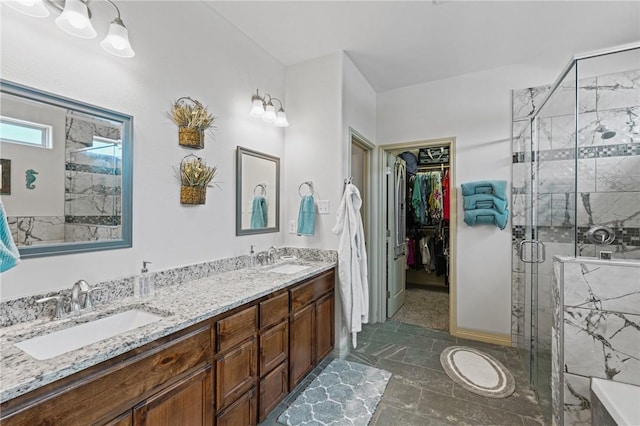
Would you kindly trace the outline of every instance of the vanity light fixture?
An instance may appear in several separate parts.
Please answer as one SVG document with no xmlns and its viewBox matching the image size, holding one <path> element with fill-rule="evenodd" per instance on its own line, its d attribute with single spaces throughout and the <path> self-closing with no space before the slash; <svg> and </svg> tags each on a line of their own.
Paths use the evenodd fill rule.
<svg viewBox="0 0 640 426">
<path fill-rule="evenodd" d="M 0 0 L 8 6 L 30 16 L 39 17 L 49 17 L 49 11 L 45 5 L 61 13 L 55 20 L 57 26 L 64 31 L 79 38 L 91 39 L 96 37 L 97 33 L 91 22 L 92 14 L 88 6 L 89 0 Z M 129 42 L 128 31 L 121 18 L 119 9 L 112 0 L 104 0 L 116 9 L 117 16 L 110 24 L 107 36 L 99 43 L 104 50 L 116 56 L 127 58 L 132 58 L 135 54 Z"/>
<path fill-rule="evenodd" d="M 265 121 L 271 123 L 277 127 L 285 127 L 289 126 L 283 106 L 282 102 L 279 99 L 267 94 L 260 96 L 257 88 L 256 94 L 252 96 L 252 107 L 250 112 L 250 116 L 255 117 L 260 117 Z M 277 113 L 272 101 L 277 101 L 280 107 Z"/>
</svg>

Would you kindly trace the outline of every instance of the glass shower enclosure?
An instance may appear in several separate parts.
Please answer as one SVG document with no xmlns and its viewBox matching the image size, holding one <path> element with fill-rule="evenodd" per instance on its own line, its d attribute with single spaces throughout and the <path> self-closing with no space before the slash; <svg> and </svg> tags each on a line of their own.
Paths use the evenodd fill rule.
<svg viewBox="0 0 640 426">
<path fill-rule="evenodd" d="M 550 421 L 551 405 L 551 344 L 553 259 L 554 255 L 623 258 L 640 259 L 640 42 L 573 57 L 553 85 L 514 92 L 512 218 L 514 252 L 512 274 L 513 311 L 512 331 L 513 343 L 521 349 L 522 357 L 546 419 Z"/>
</svg>

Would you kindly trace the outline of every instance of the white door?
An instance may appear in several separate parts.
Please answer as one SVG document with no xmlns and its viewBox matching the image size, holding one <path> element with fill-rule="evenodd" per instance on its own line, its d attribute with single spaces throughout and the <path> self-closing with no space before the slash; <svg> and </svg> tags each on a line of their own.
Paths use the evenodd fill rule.
<svg viewBox="0 0 640 426">
<path fill-rule="evenodd" d="M 387 198 L 386 203 L 387 208 L 386 223 L 386 249 L 387 257 L 386 261 L 387 303 L 387 317 L 390 318 L 398 311 L 405 301 L 406 273 L 406 195 L 406 165 L 404 161 L 392 154 L 386 154 L 387 187 L 386 194 Z"/>
</svg>

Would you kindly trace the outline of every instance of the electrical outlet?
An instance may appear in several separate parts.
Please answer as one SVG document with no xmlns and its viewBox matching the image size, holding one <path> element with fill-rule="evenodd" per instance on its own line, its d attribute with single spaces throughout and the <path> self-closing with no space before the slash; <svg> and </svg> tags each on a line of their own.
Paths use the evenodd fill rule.
<svg viewBox="0 0 640 426">
<path fill-rule="evenodd" d="M 330 213 L 330 204 L 329 200 L 319 200 L 317 203 L 318 210 L 318 214 L 322 215 L 326 215 Z"/>
<path fill-rule="evenodd" d="M 294 234 L 297 232 L 297 225 L 296 220 L 290 220 L 289 223 L 289 233 Z"/>
</svg>

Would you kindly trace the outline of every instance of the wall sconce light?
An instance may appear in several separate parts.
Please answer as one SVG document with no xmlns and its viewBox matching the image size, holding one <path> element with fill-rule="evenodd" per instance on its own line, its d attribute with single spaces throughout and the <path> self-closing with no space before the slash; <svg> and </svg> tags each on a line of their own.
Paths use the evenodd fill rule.
<svg viewBox="0 0 640 426">
<path fill-rule="evenodd" d="M 271 123 L 275 126 L 280 127 L 285 127 L 289 126 L 283 106 L 282 102 L 279 99 L 267 94 L 260 96 L 257 88 L 256 94 L 252 96 L 252 107 L 250 112 L 250 116 L 255 117 L 260 117 L 265 121 Z M 279 110 L 276 112 L 273 101 L 277 101 L 280 106 Z"/>
<path fill-rule="evenodd" d="M 45 5 L 61 13 L 55 20 L 57 26 L 64 31 L 79 38 L 91 39 L 96 37 L 97 33 L 91 22 L 92 15 L 88 5 L 89 0 L 0 0 L 5 4 L 13 9 L 33 17 L 49 17 L 49 11 Z M 101 47 L 106 51 L 116 56 L 127 58 L 136 56 L 129 42 L 128 31 L 121 19 L 120 11 L 112 0 L 104 0 L 116 9 L 117 17 L 110 23 L 108 34 L 100 43 Z"/>
</svg>

